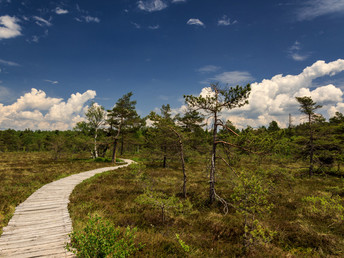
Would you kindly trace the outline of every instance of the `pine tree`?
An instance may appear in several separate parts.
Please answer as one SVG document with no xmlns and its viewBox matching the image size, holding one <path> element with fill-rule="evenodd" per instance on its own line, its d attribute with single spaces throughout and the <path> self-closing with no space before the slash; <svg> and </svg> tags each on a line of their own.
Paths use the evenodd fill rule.
<svg viewBox="0 0 344 258">
<path fill-rule="evenodd" d="M 314 131 L 313 124 L 317 119 L 318 117 L 314 111 L 322 107 L 321 105 L 317 105 L 316 102 L 313 101 L 311 97 L 303 96 L 305 97 L 296 97 L 296 99 L 299 103 L 300 105 L 300 109 L 299 107 L 300 112 L 306 115 L 308 119 L 309 139 L 309 153 L 310 159 L 309 164 L 310 162 L 309 171 L 309 175 L 310 177 L 313 173 L 314 159 L 313 160 L 314 152 Z"/>
<path fill-rule="evenodd" d="M 133 94 L 132 92 L 129 92 L 117 101 L 112 110 L 108 110 L 108 118 L 107 122 L 110 126 L 110 132 L 113 136 L 113 147 L 112 162 L 115 163 L 116 161 L 116 153 L 118 141 L 122 131 L 123 130 L 128 128 L 139 127 L 142 122 L 135 109 L 136 101 L 132 101 L 131 98 Z"/>
<path fill-rule="evenodd" d="M 201 95 L 197 97 L 192 95 L 188 95 L 184 96 L 185 100 L 190 107 L 195 109 L 202 110 L 206 113 L 213 119 L 212 134 L 212 144 L 211 161 L 211 165 L 209 177 L 209 200 L 210 204 L 214 202 L 216 197 L 215 186 L 216 158 L 216 149 L 218 141 L 217 140 L 218 126 L 223 124 L 219 118 L 220 114 L 223 109 L 232 109 L 236 107 L 240 107 L 248 103 L 247 99 L 249 95 L 251 88 L 249 84 L 243 87 L 238 85 L 227 89 L 221 89 L 218 84 L 211 84 L 211 88 L 206 96 Z"/>
</svg>

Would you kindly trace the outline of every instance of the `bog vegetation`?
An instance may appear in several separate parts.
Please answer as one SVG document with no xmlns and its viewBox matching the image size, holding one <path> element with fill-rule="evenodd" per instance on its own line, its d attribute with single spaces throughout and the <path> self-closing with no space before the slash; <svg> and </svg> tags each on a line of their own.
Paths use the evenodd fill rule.
<svg viewBox="0 0 344 258">
<path fill-rule="evenodd" d="M 173 116 L 169 104 L 162 106 L 160 112 L 151 112 L 147 118 L 139 117 L 135 109 L 136 102 L 132 100 L 133 93 L 128 93 L 118 100 L 111 111 L 92 103 L 86 115 L 86 121 L 79 123 L 72 131 L 24 131 L 6 130 L 0 131 L 0 145 L 2 168 L 0 198 L 1 212 L 0 216 L 1 226 L 6 224 L 15 206 L 41 185 L 56 178 L 114 161 L 119 157 L 134 159 L 137 163 L 127 168 L 103 173 L 85 181 L 76 187 L 71 197 L 69 206 L 74 228 L 68 248 L 81 256 L 148 256 L 157 257 L 174 256 L 178 257 L 273 256 L 303 257 L 308 256 L 344 256 L 344 168 L 344 114 L 338 113 L 327 121 L 315 112 L 322 108 L 309 97 L 301 96 L 296 99 L 300 106 L 300 113 L 305 115 L 305 123 L 281 129 L 275 120 L 266 127 L 237 129 L 229 120 L 223 122 L 220 112 L 246 105 L 251 85 L 224 89 L 212 84 L 212 91 L 206 96 L 184 96 L 189 108 L 184 114 Z M 103 162 L 87 162 L 75 157 L 83 154 L 92 160 Z M 71 171 L 71 164 L 79 166 Z M 212 122 L 205 126 L 204 121 Z"/>
</svg>

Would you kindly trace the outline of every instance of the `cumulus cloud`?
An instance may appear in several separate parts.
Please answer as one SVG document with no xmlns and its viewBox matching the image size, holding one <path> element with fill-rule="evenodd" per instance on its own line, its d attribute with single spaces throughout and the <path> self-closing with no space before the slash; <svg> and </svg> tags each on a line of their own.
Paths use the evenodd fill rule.
<svg viewBox="0 0 344 258">
<path fill-rule="evenodd" d="M 320 16 L 326 15 L 329 14 L 339 13 L 344 14 L 344 0 L 309 0 L 305 2 L 304 6 L 298 9 L 297 12 L 297 16 L 298 20 L 302 21 L 303 20 L 311 20 Z"/>
<path fill-rule="evenodd" d="M 55 10 L 55 13 L 59 15 L 66 14 L 69 12 L 68 10 L 60 8 L 61 7 L 57 7 Z"/>
<path fill-rule="evenodd" d="M 0 112 L 2 115 L 0 118 L 0 128 L 6 128 L 23 129 L 28 128 L 32 129 L 53 130 L 63 130 L 70 129 L 79 121 L 83 119 L 82 116 L 84 111 L 85 103 L 96 96 L 96 92 L 92 90 L 89 90 L 82 94 L 78 93 L 72 95 L 66 102 L 59 98 L 55 98 L 47 97 L 44 91 L 32 88 L 30 92 L 25 94 L 16 100 L 16 102 L 10 105 L 5 105 L 0 103 Z"/>
<path fill-rule="evenodd" d="M 248 125 L 255 127 L 267 125 L 273 120 L 277 121 L 280 126 L 287 126 L 288 122 L 288 115 L 292 114 L 295 123 L 301 122 L 302 116 L 298 110 L 299 105 L 294 97 L 310 96 L 315 101 L 324 107 L 319 111 L 327 118 L 333 116 L 336 111 L 344 112 L 343 91 L 338 87 L 333 84 L 324 85 L 314 88 L 312 82 L 317 79 L 326 76 L 333 76 L 344 71 L 344 59 L 339 59 L 332 62 L 318 61 L 306 68 L 299 75 L 285 75 L 279 74 L 274 76 L 270 79 L 265 79 L 260 82 L 256 82 L 251 84 L 252 89 L 249 98 L 249 104 L 239 108 L 223 112 L 223 119 L 230 119 L 237 127 L 244 128 Z M 205 96 L 211 94 L 211 89 L 207 87 L 202 89 L 200 95 Z"/>
<path fill-rule="evenodd" d="M 146 1 L 140 0 L 137 4 L 139 9 L 145 11 L 149 12 L 160 11 L 168 7 L 166 3 L 164 1 L 160 0 L 144 0 Z"/>
<path fill-rule="evenodd" d="M 0 40 L 3 39 L 7 39 L 16 37 L 20 35 L 21 35 L 21 28 L 19 24 L 18 25 L 19 20 L 15 17 L 11 17 L 11 16 L 6 15 L 4 16 L 0 16 Z"/>
<path fill-rule="evenodd" d="M 198 19 L 194 18 L 192 18 L 188 20 L 187 23 L 189 25 L 193 25 L 205 27 L 204 23 Z"/>
</svg>

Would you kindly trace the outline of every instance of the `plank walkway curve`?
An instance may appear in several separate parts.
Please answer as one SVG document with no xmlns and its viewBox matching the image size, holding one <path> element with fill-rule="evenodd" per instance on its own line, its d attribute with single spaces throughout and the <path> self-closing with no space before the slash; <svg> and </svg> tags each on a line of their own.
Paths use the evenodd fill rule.
<svg viewBox="0 0 344 258">
<path fill-rule="evenodd" d="M 127 164 L 111 167 L 101 168 L 72 175 L 50 183 L 45 185 L 36 191 L 22 203 L 16 207 L 15 212 L 8 224 L 3 230 L 3 233 L 0 238 L 0 257 L 18 257 L 22 258 L 29 257 L 74 257 L 74 254 L 65 250 L 64 246 L 69 240 L 68 234 L 72 231 L 72 223 L 68 211 L 69 197 L 76 185 L 96 174 L 124 167 L 130 165 L 134 161 L 123 159 Z"/>
</svg>

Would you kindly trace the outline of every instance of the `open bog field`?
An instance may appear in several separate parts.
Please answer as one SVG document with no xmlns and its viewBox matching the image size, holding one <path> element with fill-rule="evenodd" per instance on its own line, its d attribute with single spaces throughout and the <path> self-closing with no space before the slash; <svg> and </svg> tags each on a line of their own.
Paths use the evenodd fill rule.
<svg viewBox="0 0 344 258">
<path fill-rule="evenodd" d="M 341 178 L 323 175 L 319 175 L 309 178 L 303 167 L 304 163 L 283 159 L 268 159 L 257 165 L 255 158 L 242 155 L 236 159 L 235 171 L 241 171 L 245 182 L 244 187 L 232 172 L 224 167 L 219 167 L 217 178 L 217 193 L 229 202 L 228 213 L 224 214 L 224 206 L 219 202 L 209 206 L 206 160 L 201 158 L 187 163 L 186 169 L 188 177 L 187 186 L 187 199 L 182 198 L 182 173 L 177 163 L 171 164 L 166 169 L 146 162 L 128 168 L 107 172 L 86 180 L 75 188 L 71 196 L 69 207 L 74 229 L 78 231 L 85 227 L 91 216 L 98 216 L 123 230 L 128 226 L 138 228 L 136 242 L 145 245 L 133 255 L 140 257 L 242 257 L 301 257 L 342 256 L 344 252 L 342 197 L 344 182 Z M 258 224 L 254 230 L 249 223 L 245 231 L 245 210 L 253 210 L 255 217 L 246 216 L 246 220 Z M 264 188 L 269 190 L 264 192 Z"/>
</svg>

